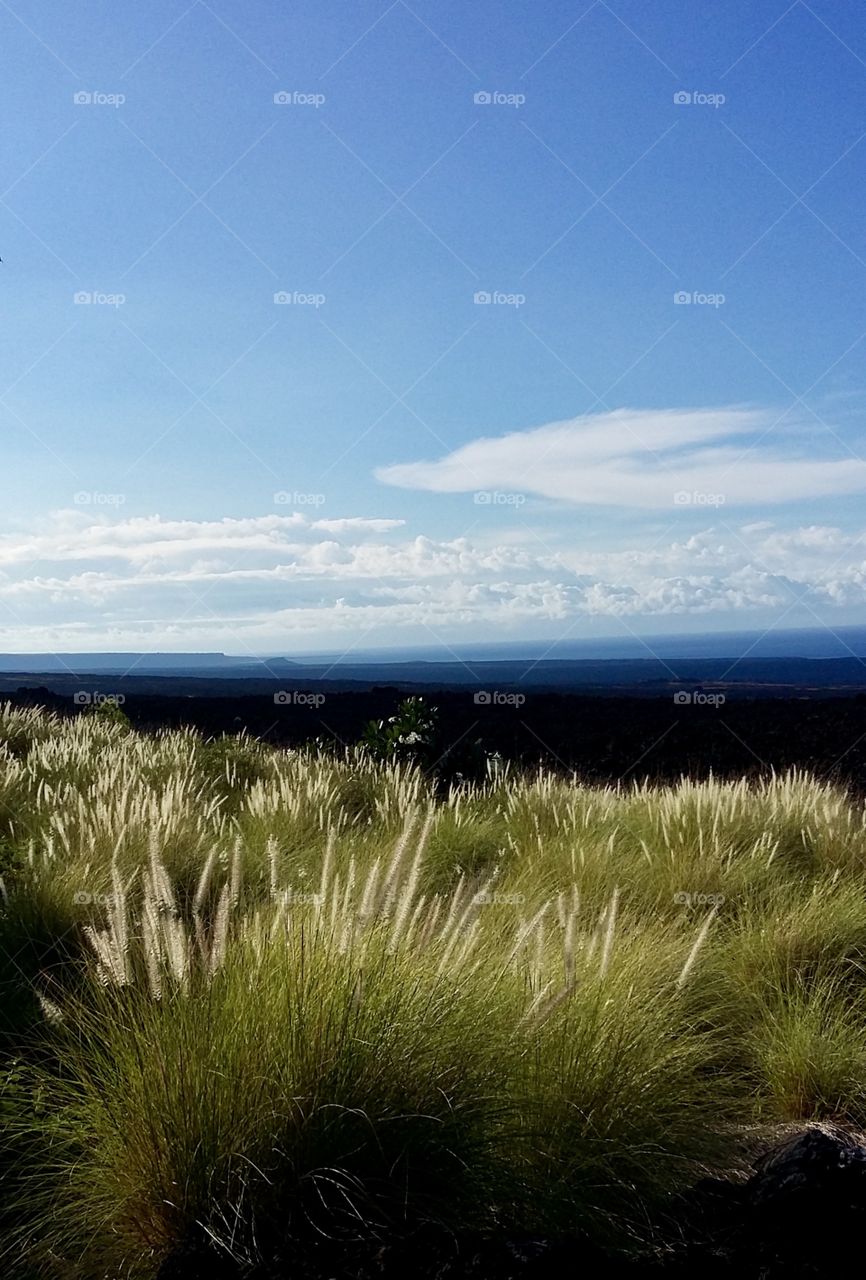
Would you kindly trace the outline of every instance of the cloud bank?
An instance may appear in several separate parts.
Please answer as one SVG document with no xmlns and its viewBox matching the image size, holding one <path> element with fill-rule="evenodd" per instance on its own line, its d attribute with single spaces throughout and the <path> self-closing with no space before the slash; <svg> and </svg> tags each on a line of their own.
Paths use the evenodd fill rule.
<svg viewBox="0 0 866 1280">
<path fill-rule="evenodd" d="M 401 522 L 353 516 L 321 520 L 296 513 L 200 521 L 94 515 L 77 511 L 57 513 L 38 528 L 0 535 L 0 643 L 10 650 L 218 648 L 237 653 L 279 652 L 322 644 L 349 646 L 374 631 L 370 643 L 385 644 L 446 634 L 513 635 L 530 623 L 555 636 L 594 618 L 618 620 L 624 625 L 664 630 L 664 619 L 688 615 L 715 617 L 718 625 L 740 625 L 743 615 L 762 611 L 780 617 L 797 605 L 814 624 L 818 614 L 866 606 L 866 527 L 852 533 L 830 525 L 804 525 L 786 529 L 766 520 L 741 525 L 725 519 L 685 537 L 635 549 L 632 535 L 627 546 L 589 550 L 551 543 L 524 526 L 522 541 L 512 527 L 505 545 L 492 542 L 493 535 L 436 539 L 413 533 Z"/>
</svg>

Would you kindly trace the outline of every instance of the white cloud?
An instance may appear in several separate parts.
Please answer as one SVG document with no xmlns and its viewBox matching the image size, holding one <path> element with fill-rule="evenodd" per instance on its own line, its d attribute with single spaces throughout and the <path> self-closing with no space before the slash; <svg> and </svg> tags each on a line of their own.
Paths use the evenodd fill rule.
<svg viewBox="0 0 866 1280">
<path fill-rule="evenodd" d="M 392 519 L 357 517 L 350 518 L 320 519 L 312 522 L 310 528 L 337 533 L 348 532 L 357 532 L 386 533 L 405 525 L 405 521 L 400 519 Z"/>
<path fill-rule="evenodd" d="M 81 511 L 60 511 L 47 521 L 47 529 L 34 533 L 0 535 L 0 566 L 48 561 L 100 560 L 115 559 L 130 562 L 159 562 L 192 555 L 221 555 L 238 552 L 247 556 L 258 551 L 270 555 L 276 548 L 291 548 L 293 538 L 310 530 L 359 535 L 388 533 L 402 526 L 405 521 L 362 517 L 311 520 L 301 513 L 261 516 L 242 519 L 225 518 L 215 521 L 163 520 L 159 515 L 112 520 L 104 515 L 97 519 Z"/>
<path fill-rule="evenodd" d="M 377 478 L 398 487 L 439 492 L 494 490 L 528 493 L 581 505 L 606 505 L 634 509 L 671 508 L 676 494 L 721 496 L 725 505 L 762 505 L 866 491 L 866 461 L 840 450 L 837 439 L 814 422 L 798 421 L 789 414 L 736 406 L 727 409 L 617 410 L 474 441 L 437 460 L 395 464 L 378 470 Z M 816 456 L 816 435 L 832 453 L 843 456 Z"/>
<path fill-rule="evenodd" d="M 735 527 L 720 521 L 686 537 L 635 547 L 548 545 L 523 526 L 523 543 L 512 536 L 498 546 L 464 537 L 443 540 L 413 534 L 398 521 L 370 521 L 358 516 L 320 520 L 294 515 L 199 521 L 59 513 L 33 531 L 0 536 L 0 640 L 6 648 L 28 650 L 98 648 L 221 648 L 231 652 L 283 651 L 299 644 L 350 643 L 375 626 L 379 645 L 395 643 L 411 632 L 495 635 L 502 639 L 530 623 L 554 636 L 593 618 L 632 619 L 658 631 L 666 617 L 710 615 L 738 623 L 748 614 L 782 614 L 801 597 L 815 612 L 866 607 L 866 529 L 852 532 L 824 524 L 787 528 L 765 522 Z"/>
</svg>

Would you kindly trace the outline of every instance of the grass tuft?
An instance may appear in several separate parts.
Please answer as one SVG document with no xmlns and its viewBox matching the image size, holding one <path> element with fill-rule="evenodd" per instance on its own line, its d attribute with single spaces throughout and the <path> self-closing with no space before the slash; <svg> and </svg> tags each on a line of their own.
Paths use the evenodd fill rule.
<svg viewBox="0 0 866 1280">
<path fill-rule="evenodd" d="M 492 766 L 487 784 L 436 795 L 416 768 L 359 754 L 274 750 L 244 738 L 204 742 L 189 730 L 144 735 L 94 716 L 69 720 L 0 706 L 0 1127 L 0 1259 L 30 1277 L 99 1280 L 110 1274 L 154 1280 L 163 1258 L 196 1241 L 244 1267 L 278 1259 L 290 1266 L 315 1239 L 385 1241 L 430 1230 L 581 1235 L 609 1249 L 640 1251 L 662 1240 L 671 1197 L 701 1177 L 737 1167 L 745 1135 L 818 1118 L 866 1124 L 866 812 L 843 790 L 798 772 L 736 783 L 682 781 L 678 786 L 587 787 L 578 780 Z"/>
</svg>

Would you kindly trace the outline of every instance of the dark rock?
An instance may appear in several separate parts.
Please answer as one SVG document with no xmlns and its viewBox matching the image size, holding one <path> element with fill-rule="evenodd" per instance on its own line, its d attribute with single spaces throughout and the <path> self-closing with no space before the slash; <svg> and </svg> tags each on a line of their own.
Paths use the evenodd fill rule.
<svg viewBox="0 0 866 1280">
<path fill-rule="evenodd" d="M 836 1126 L 827 1124 L 814 1126 L 792 1135 L 756 1161 L 754 1174 L 748 1185 L 750 1202 L 758 1209 L 790 1204 L 804 1195 L 843 1197 L 861 1205 L 866 1191 L 866 1147 L 848 1133 Z"/>
<path fill-rule="evenodd" d="M 790 1136 L 755 1162 L 755 1172 L 747 1185 L 747 1211 L 739 1253 L 760 1261 L 767 1276 L 815 1277 L 842 1275 L 850 1258 L 858 1255 L 866 1226 L 866 1146 L 856 1137 L 835 1125 L 818 1124 Z"/>
</svg>

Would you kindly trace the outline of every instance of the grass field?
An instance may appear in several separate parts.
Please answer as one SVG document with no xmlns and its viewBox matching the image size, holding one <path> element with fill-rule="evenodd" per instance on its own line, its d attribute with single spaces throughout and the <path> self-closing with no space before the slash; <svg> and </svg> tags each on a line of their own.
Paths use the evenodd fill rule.
<svg viewBox="0 0 866 1280">
<path fill-rule="evenodd" d="M 664 1240 L 673 1196 L 707 1173 L 735 1173 L 747 1154 L 786 1123 L 821 1116 L 866 1123 L 866 811 L 839 788 L 799 774 L 750 782 L 596 788 L 550 774 L 520 775 L 497 766 L 486 785 L 438 795 L 419 772 L 365 757 L 277 751 L 243 738 L 206 742 L 189 732 L 146 737 L 97 715 L 70 720 L 0 708 L 0 1258 L 5 1274 L 94 1280 L 152 1276 L 177 1246 L 202 1240 L 242 1263 L 292 1255 L 318 1237 L 390 1239 L 422 1229 L 583 1235 L 610 1250 L 639 1251 Z"/>
</svg>

